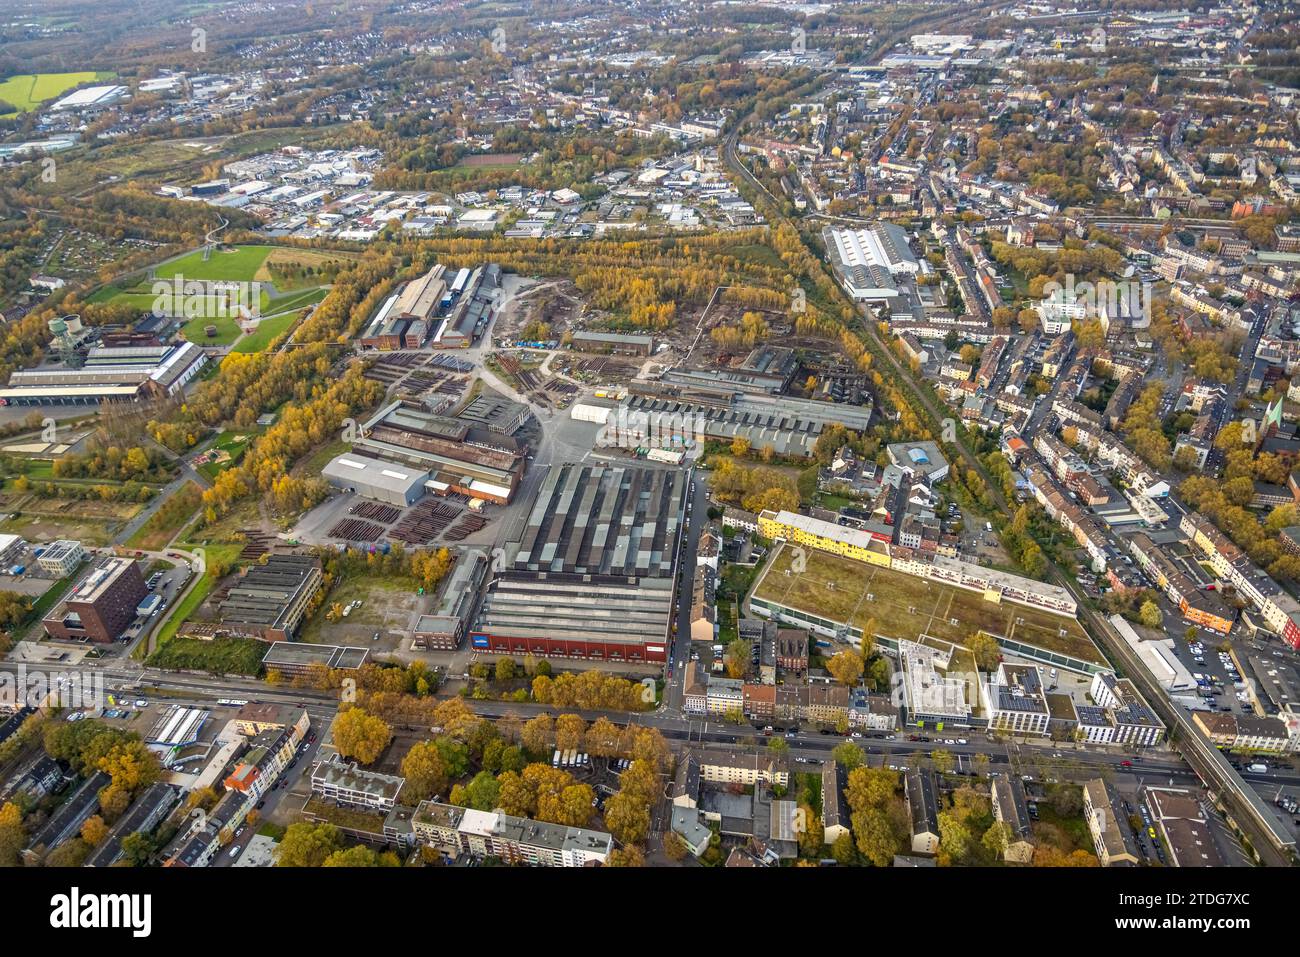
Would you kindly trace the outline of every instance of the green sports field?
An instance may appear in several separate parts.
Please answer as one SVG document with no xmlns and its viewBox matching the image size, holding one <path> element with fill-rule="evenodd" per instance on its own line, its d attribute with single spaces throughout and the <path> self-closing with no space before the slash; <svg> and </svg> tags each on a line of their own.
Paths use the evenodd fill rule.
<svg viewBox="0 0 1300 957">
<path fill-rule="evenodd" d="M 102 72 L 76 72 L 68 73 L 23 74 L 9 77 L 0 82 L 0 99 L 15 106 L 19 112 L 31 111 L 44 102 L 55 99 L 68 90 L 93 81 L 111 79 L 115 74 Z"/>
</svg>

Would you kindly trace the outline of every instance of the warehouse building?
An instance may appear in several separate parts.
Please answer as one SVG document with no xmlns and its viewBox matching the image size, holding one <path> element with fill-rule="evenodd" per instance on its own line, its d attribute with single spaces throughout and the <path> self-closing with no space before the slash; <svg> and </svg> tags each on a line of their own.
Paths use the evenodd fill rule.
<svg viewBox="0 0 1300 957">
<path fill-rule="evenodd" d="M 460 270 L 443 302 L 447 314 L 434 333 L 434 343 L 441 348 L 468 348 L 481 338 L 494 318 L 500 283 L 500 267 L 494 263 L 471 271 L 464 268 Z"/>
<path fill-rule="evenodd" d="M 722 381 L 715 381 L 712 387 L 678 388 L 654 383 L 633 383 L 626 398 L 612 416 L 607 412 L 601 422 L 613 417 L 618 423 L 645 423 L 645 431 L 653 434 L 682 425 L 693 433 L 702 433 L 706 438 L 729 442 L 738 437 L 748 441 L 752 449 L 761 450 L 770 446 L 776 454 L 811 456 L 818 438 L 830 425 L 839 424 L 853 431 L 865 431 L 871 423 L 872 406 L 809 400 L 786 396 L 746 394 Z M 575 418 L 583 417 L 578 402 L 570 413 Z M 594 415 L 600 415 L 599 407 L 592 410 Z"/>
<path fill-rule="evenodd" d="M 506 546 L 506 565 L 490 585 L 469 636 L 473 648 L 496 653 L 638 661 L 665 661 L 675 579 L 675 561 L 683 524 L 687 477 L 680 471 L 570 464 L 554 467 L 541 485 L 519 541 Z"/>
<path fill-rule="evenodd" d="M 294 555 L 271 555 L 265 563 L 252 565 L 235 582 L 218 608 L 223 629 L 273 642 L 290 640 L 296 632 L 312 599 L 324 583 L 321 562 L 314 557 Z"/>
<path fill-rule="evenodd" d="M 320 473 L 334 487 L 377 501 L 403 507 L 413 504 L 425 494 L 426 472 L 407 466 L 350 452 L 340 455 L 329 461 Z"/>
<path fill-rule="evenodd" d="M 443 597 L 435 613 L 419 616 L 412 630 L 412 647 L 436 650 L 455 650 L 459 645 L 475 606 L 489 566 L 488 556 L 478 550 L 465 554 L 457 563 L 443 590 Z"/>
<path fill-rule="evenodd" d="M 481 393 L 471 400 L 455 415 L 456 419 L 471 426 L 486 429 L 491 432 L 509 436 L 518 431 L 531 418 L 531 410 L 527 405 L 498 396 Z"/>
<path fill-rule="evenodd" d="M 368 656 L 367 648 L 312 644 L 284 641 L 275 641 L 261 660 L 265 672 L 274 671 L 288 678 L 306 675 L 316 668 L 323 668 L 331 670 L 357 670 L 364 664 Z"/>
<path fill-rule="evenodd" d="M 178 394 L 202 369 L 208 361 L 205 351 L 194 343 L 184 342 L 176 345 L 153 346 L 96 347 L 90 349 L 83 367 L 47 366 L 12 372 L 7 388 L 0 389 L 0 405 L 95 404 L 106 402 L 161 398 Z"/>
<path fill-rule="evenodd" d="M 389 480 L 405 489 L 406 479 L 383 472 L 418 474 L 424 490 L 442 495 L 450 492 L 498 504 L 506 504 L 513 498 L 524 468 L 524 454 L 503 431 L 511 426 L 510 414 L 503 409 L 497 418 L 488 407 L 471 405 L 489 426 L 481 429 L 474 419 L 466 420 L 429 413 L 416 404 L 399 400 L 385 407 L 360 427 L 360 436 L 354 443 L 354 452 L 339 458 L 371 457 L 384 464 L 378 470 L 378 479 Z M 342 477 L 361 470 L 346 465 L 347 473 L 335 468 L 338 458 L 322 473 L 335 485 L 364 491 Z M 394 491 L 376 487 L 375 493 L 392 495 Z M 401 506 L 411 502 L 380 498 Z M 489 423 L 499 423 L 501 431 L 493 430 Z"/>
<path fill-rule="evenodd" d="M 570 343 L 572 350 L 589 353 L 649 356 L 654 351 L 654 338 L 647 335 L 578 331 L 571 334 Z"/>
<path fill-rule="evenodd" d="M 910 248 L 905 230 L 893 223 L 883 223 L 867 228 L 854 229 L 827 227 L 822 233 L 830 262 L 852 298 L 861 301 L 877 301 L 892 298 L 899 293 L 898 277 L 915 275 L 922 268 Z"/>
<path fill-rule="evenodd" d="M 138 605 L 149 593 L 136 561 L 124 558 L 107 558 L 95 565 L 89 572 L 43 621 L 44 630 L 55 639 L 104 643 L 115 641 L 135 618 Z"/>
<path fill-rule="evenodd" d="M 429 338 L 435 315 L 440 308 L 447 290 L 444 265 L 436 265 L 424 275 L 405 284 L 401 291 L 387 298 L 358 341 L 360 348 L 387 351 L 405 349 L 420 349 Z"/>
<path fill-rule="evenodd" d="M 106 84 L 87 87 L 75 91 L 61 98 L 49 108 L 51 112 L 66 112 L 99 111 L 114 105 L 129 97 L 129 88 L 121 84 Z"/>
<path fill-rule="evenodd" d="M 26 553 L 28 545 L 26 541 L 20 536 L 12 534 L 0 534 L 0 566 L 7 567 L 19 562 Z"/>
</svg>

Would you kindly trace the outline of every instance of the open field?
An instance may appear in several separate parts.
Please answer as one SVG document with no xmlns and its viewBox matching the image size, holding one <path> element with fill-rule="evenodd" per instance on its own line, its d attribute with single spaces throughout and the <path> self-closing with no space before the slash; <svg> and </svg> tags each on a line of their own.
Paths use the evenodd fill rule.
<svg viewBox="0 0 1300 957">
<path fill-rule="evenodd" d="M 1009 602 L 1000 604 L 987 601 L 981 594 L 875 566 L 807 549 L 803 573 L 793 571 L 794 551 L 784 546 L 771 560 L 769 569 L 753 596 L 778 602 L 822 618 L 861 627 L 874 617 L 877 634 L 914 641 L 924 635 L 962 646 L 977 630 L 1089 661 L 1105 661 L 1077 621 Z"/>
<path fill-rule="evenodd" d="M 86 546 L 101 546 L 109 544 L 121 523 L 86 519 L 73 516 L 48 516 L 25 513 L 15 518 L 0 521 L 0 532 L 18 534 L 30 541 L 47 541 L 61 539 L 73 539 L 82 541 Z"/>
<path fill-rule="evenodd" d="M 348 577 L 330 592 L 321 608 L 303 627 L 299 641 L 365 647 L 378 652 L 395 651 L 407 635 L 413 612 L 423 611 L 431 599 L 417 594 L 418 586 L 414 579 L 401 577 L 389 578 L 364 575 Z M 363 602 L 346 617 L 332 622 L 326 620 L 326 614 L 334 603 L 344 606 L 357 599 Z M 378 641 L 372 640 L 375 632 L 381 633 Z"/>
<path fill-rule="evenodd" d="M 304 258 L 296 251 L 265 245 L 251 245 L 216 251 L 205 261 L 200 250 L 156 267 L 153 279 L 143 278 L 131 285 L 109 284 L 96 291 L 87 301 L 131 306 L 142 312 L 153 311 L 157 299 L 152 286 L 157 281 L 169 282 L 178 276 L 183 280 L 267 283 L 259 292 L 257 307 L 263 319 L 256 330 L 240 341 L 236 351 L 247 353 L 261 351 L 294 323 L 301 309 L 320 302 L 328 292 L 327 287 L 299 285 L 272 299 L 270 282 L 265 263 L 277 257 L 289 257 L 283 261 L 312 261 L 349 257 L 307 250 Z M 240 339 L 241 331 L 230 304 L 220 295 L 197 297 L 184 296 L 183 301 L 175 306 L 196 313 L 181 327 L 181 334 L 192 342 L 211 345 L 230 345 Z M 208 325 L 215 326 L 216 335 L 207 335 Z"/>
<path fill-rule="evenodd" d="M 270 308 L 275 314 L 265 316 L 261 319 L 256 330 L 240 339 L 235 344 L 233 351 L 241 353 L 253 353 L 260 352 L 268 348 L 272 342 L 294 325 L 304 307 L 318 303 L 325 298 L 328 290 L 322 287 L 319 287 L 272 301 Z"/>
<path fill-rule="evenodd" d="M 496 154 L 475 154 L 466 156 L 452 169 L 478 169 L 516 166 L 522 159 L 524 154 L 516 153 L 507 154 L 500 153 Z"/>
<path fill-rule="evenodd" d="M 34 109 L 44 102 L 58 97 L 71 88 L 97 80 L 110 79 L 114 74 L 101 72 L 23 74 L 9 77 L 0 82 L 0 99 L 15 106 L 19 112 L 26 112 Z"/>
<path fill-rule="evenodd" d="M 150 666 L 164 668 L 208 671 L 217 674 L 257 675 L 261 669 L 261 660 L 269 646 L 255 639 L 222 637 L 208 641 L 183 638 L 173 638 L 147 659 Z"/>
<path fill-rule="evenodd" d="M 214 250 L 209 259 L 204 261 L 202 251 L 195 251 L 158 266 L 155 271 L 155 279 L 170 279 L 175 276 L 181 276 L 186 279 L 252 282 L 275 247 L 267 245 L 248 245 Z"/>
<path fill-rule="evenodd" d="M 358 254 L 351 252 L 339 252 L 328 250 L 302 249 L 287 247 L 275 247 L 252 277 L 259 282 L 274 282 L 278 291 L 285 292 L 297 289 L 312 288 L 315 284 L 311 278 L 291 279 L 282 273 L 278 276 L 272 272 L 271 266 L 294 267 L 318 267 L 330 263 L 351 263 L 360 258 Z"/>
</svg>

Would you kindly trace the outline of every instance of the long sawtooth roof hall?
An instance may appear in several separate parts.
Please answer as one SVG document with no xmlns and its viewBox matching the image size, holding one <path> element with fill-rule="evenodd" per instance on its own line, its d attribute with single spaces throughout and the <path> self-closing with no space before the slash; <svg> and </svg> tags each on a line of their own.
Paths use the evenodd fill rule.
<svg viewBox="0 0 1300 957">
<path fill-rule="evenodd" d="M 676 555 L 683 524 L 688 475 L 678 470 L 569 464 L 554 467 L 543 481 L 518 541 L 507 548 L 507 566 L 492 582 L 471 632 L 472 647 L 498 652 L 587 658 L 652 661 L 665 661 L 673 594 Z"/>
</svg>

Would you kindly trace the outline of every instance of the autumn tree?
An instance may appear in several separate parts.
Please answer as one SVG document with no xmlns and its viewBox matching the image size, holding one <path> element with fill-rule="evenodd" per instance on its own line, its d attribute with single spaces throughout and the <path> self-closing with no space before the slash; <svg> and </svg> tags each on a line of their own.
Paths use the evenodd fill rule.
<svg viewBox="0 0 1300 957">
<path fill-rule="evenodd" d="M 299 822 L 290 825 L 273 852 L 277 867 L 320 867 L 332 854 L 342 848 L 342 833 L 335 825 L 324 823 Z"/>
<path fill-rule="evenodd" d="M 341 756 L 354 758 L 362 764 L 371 764 L 383 753 L 391 738 L 391 728 L 386 722 L 358 707 L 353 707 L 339 714 L 334 723 L 332 732 L 335 747 Z"/>
<path fill-rule="evenodd" d="M 846 649 L 835 654 L 827 663 L 827 669 L 834 678 L 843 685 L 854 687 L 860 682 L 866 665 L 861 655 L 854 650 Z"/>
</svg>

